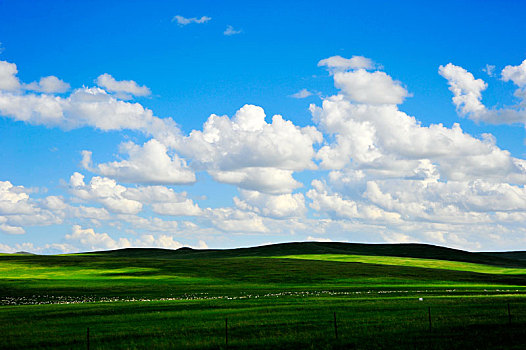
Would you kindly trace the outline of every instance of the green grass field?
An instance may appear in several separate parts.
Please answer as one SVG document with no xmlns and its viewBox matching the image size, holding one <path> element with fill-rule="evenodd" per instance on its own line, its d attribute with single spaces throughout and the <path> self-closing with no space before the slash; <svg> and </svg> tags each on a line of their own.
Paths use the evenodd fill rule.
<svg viewBox="0 0 526 350">
<path fill-rule="evenodd" d="M 230 250 L 191 250 L 129 249 L 96 253 L 50 256 L 0 254 L 0 330 L 3 336 L 0 345 L 1 349 L 87 349 L 86 330 L 90 327 L 90 349 L 135 349 L 152 348 L 211 349 L 226 348 L 225 319 L 228 318 L 228 348 L 367 349 L 383 348 L 388 349 L 470 349 L 523 348 L 526 337 L 526 262 L 521 254 L 472 253 L 425 245 L 369 245 L 334 243 L 299 243 Z M 333 327 L 336 312 L 338 339 Z M 431 309 L 431 330 L 428 322 Z M 510 304 L 511 320 L 507 313 Z"/>
</svg>

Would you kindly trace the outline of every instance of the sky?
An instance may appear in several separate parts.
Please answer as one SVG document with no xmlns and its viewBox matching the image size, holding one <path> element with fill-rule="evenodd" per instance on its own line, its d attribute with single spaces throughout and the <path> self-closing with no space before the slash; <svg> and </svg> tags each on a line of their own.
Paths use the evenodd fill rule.
<svg viewBox="0 0 526 350">
<path fill-rule="evenodd" d="M 247 1 L 48 1 L 0 0 L 0 252 L 26 251 L 47 254 L 139 247 L 233 248 L 292 241 L 326 241 L 384 243 L 411 242 L 432 244 L 474 251 L 526 250 L 526 153 L 525 149 L 526 97 L 526 1 L 334 1 L 330 2 L 266 1 L 255 4 Z"/>
</svg>

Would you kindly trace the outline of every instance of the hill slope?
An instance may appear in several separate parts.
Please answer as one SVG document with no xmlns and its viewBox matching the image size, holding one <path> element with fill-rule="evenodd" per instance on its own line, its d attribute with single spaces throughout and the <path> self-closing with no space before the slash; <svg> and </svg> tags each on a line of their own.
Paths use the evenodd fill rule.
<svg viewBox="0 0 526 350">
<path fill-rule="evenodd" d="M 261 257 L 314 254 L 344 254 L 378 256 L 386 256 L 431 259 L 466 262 L 505 267 L 526 267 L 526 254 L 522 252 L 494 253 L 477 253 L 431 245 L 406 243 L 400 244 L 370 244 L 327 242 L 293 242 L 245 248 L 227 249 L 222 250 L 214 249 L 203 249 L 181 248 L 177 250 L 146 248 L 129 248 L 116 250 L 96 252 L 98 254 L 114 257 L 139 258 L 174 259 L 219 258 L 246 257 Z"/>
</svg>

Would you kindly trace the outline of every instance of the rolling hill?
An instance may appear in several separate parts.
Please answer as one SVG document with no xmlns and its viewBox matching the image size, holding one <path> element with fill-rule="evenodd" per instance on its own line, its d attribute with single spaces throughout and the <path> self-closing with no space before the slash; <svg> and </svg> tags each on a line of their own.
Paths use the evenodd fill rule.
<svg viewBox="0 0 526 350">
<path fill-rule="evenodd" d="M 228 249 L 194 249 L 186 247 L 175 250 L 151 248 L 129 248 L 95 252 L 86 254 L 99 254 L 111 257 L 142 258 L 171 259 L 225 258 L 242 257 L 270 257 L 313 254 L 340 254 L 399 257 L 442 260 L 464 262 L 514 268 L 521 268 L 526 267 L 526 252 L 507 252 L 503 253 L 493 252 L 476 253 L 433 245 L 412 243 L 390 244 L 370 244 L 327 242 L 292 242 L 244 248 Z"/>
</svg>

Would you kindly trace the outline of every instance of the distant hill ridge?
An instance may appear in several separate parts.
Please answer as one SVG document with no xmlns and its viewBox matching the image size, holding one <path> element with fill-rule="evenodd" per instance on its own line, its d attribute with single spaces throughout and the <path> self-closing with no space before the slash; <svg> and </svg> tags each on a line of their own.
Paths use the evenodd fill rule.
<svg viewBox="0 0 526 350">
<path fill-rule="evenodd" d="M 242 257 L 264 257 L 309 254 L 342 254 L 403 257 L 431 259 L 467 262 L 506 267 L 526 267 L 526 252 L 472 252 L 426 244 L 407 243 L 393 244 L 373 244 L 326 242 L 292 242 L 244 248 L 226 249 L 196 249 L 185 247 L 176 250 L 153 248 L 128 248 L 115 250 L 94 252 L 113 257 L 140 258 L 171 259 L 227 258 Z"/>
</svg>

